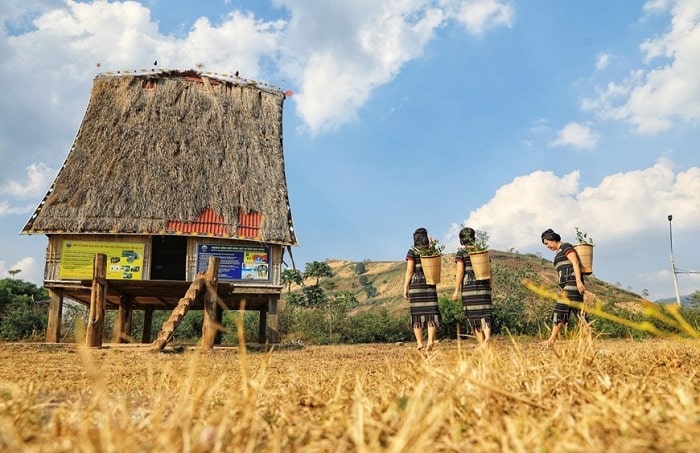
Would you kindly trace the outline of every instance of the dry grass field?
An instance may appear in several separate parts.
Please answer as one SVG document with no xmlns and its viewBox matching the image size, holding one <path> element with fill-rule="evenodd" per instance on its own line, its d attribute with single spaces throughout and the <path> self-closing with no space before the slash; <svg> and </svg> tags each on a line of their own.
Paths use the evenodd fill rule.
<svg viewBox="0 0 700 453">
<path fill-rule="evenodd" d="M 9 344 L 0 345 L 0 450 L 7 451 L 73 452 L 222 451 L 398 452 L 417 451 L 452 452 L 479 451 L 551 452 L 604 451 L 696 451 L 700 435 L 700 346 L 697 341 L 658 339 L 640 341 L 595 339 L 581 333 L 547 351 L 537 343 L 500 337 L 489 350 L 479 350 L 471 340 L 441 342 L 435 351 L 427 354 L 416 351 L 413 345 L 388 344 L 321 346 L 265 351 L 222 347 L 204 352 L 195 348 L 158 353 L 134 346 L 87 349 L 73 345 Z"/>
</svg>

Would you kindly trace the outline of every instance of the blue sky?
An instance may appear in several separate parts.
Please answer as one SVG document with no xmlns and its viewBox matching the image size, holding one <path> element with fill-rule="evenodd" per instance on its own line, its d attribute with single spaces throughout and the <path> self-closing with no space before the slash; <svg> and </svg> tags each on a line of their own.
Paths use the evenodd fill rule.
<svg viewBox="0 0 700 453">
<path fill-rule="evenodd" d="M 668 213 L 673 215 L 673 252 L 678 273 L 681 295 L 700 288 L 700 199 L 700 1 L 644 1 L 370 0 L 181 1 L 177 0 L 113 1 L 11 0 L 0 3 L 0 159 L 0 276 L 21 268 L 18 278 L 42 283 L 46 237 L 18 234 L 46 192 L 67 155 L 85 110 L 95 74 L 99 71 L 150 68 L 156 58 L 161 68 L 189 69 L 201 64 L 205 70 L 239 74 L 295 92 L 284 106 L 284 150 L 292 211 L 300 245 L 292 251 L 298 268 L 313 260 L 403 260 L 415 228 L 422 226 L 454 252 L 457 232 L 462 223 L 488 232 L 492 249 L 537 253 L 549 259 L 552 255 L 539 241 L 540 232 L 551 227 L 573 243 L 576 225 L 595 239 L 595 276 L 656 299 L 675 295 L 671 269 Z"/>
</svg>

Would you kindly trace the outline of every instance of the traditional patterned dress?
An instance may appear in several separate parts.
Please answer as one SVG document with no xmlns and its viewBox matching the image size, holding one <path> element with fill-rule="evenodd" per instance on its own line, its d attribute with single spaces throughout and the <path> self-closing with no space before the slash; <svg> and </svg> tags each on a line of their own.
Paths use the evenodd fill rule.
<svg viewBox="0 0 700 453">
<path fill-rule="evenodd" d="M 462 301 L 467 319 L 467 326 L 473 330 L 481 330 L 482 326 L 482 320 L 491 328 L 493 328 L 493 314 L 492 293 L 490 280 L 476 280 L 469 255 L 467 251 L 459 249 L 455 257 L 455 262 L 464 262 L 464 277 L 462 283 Z"/>
<path fill-rule="evenodd" d="M 410 282 L 408 290 L 410 311 L 413 328 L 439 327 L 441 322 L 436 285 L 430 285 L 426 283 L 425 276 L 422 267 L 420 256 L 414 249 L 409 249 L 405 260 L 413 260 L 415 264 L 414 272 Z"/>
<path fill-rule="evenodd" d="M 568 300 L 574 302 L 583 302 L 583 297 L 578 290 L 573 265 L 566 256 L 570 253 L 577 253 L 571 244 L 562 242 L 560 248 L 557 252 L 554 258 L 553 263 L 558 275 L 559 285 Z M 557 302 L 555 306 L 552 320 L 554 324 L 562 322 L 567 324 L 572 314 L 578 314 L 580 310 L 561 303 Z"/>
</svg>

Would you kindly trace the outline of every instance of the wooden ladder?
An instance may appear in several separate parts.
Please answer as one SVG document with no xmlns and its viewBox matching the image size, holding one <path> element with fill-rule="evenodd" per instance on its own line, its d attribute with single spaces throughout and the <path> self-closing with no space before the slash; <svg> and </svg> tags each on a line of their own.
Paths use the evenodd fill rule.
<svg viewBox="0 0 700 453">
<path fill-rule="evenodd" d="M 216 283 L 219 265 L 219 258 L 211 257 L 209 261 L 209 266 L 206 273 L 199 273 L 189 287 L 183 298 L 179 299 L 178 303 L 166 322 L 162 326 L 157 338 L 153 343 L 154 349 L 163 351 L 169 341 L 171 341 L 175 331 L 193 303 L 201 296 L 207 294 L 210 296 L 205 299 L 205 315 L 204 324 L 206 337 L 203 342 L 205 346 L 212 347 L 215 331 L 211 326 L 212 322 L 213 311 L 212 309 L 218 297 L 216 293 Z"/>
</svg>

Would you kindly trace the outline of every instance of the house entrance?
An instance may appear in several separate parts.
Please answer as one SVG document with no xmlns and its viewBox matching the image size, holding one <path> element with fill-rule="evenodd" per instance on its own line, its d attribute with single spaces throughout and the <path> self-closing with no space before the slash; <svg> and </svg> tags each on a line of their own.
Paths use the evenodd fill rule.
<svg viewBox="0 0 700 453">
<path fill-rule="evenodd" d="M 152 263 L 151 280 L 178 280 L 182 281 L 186 280 L 186 265 L 187 237 L 181 236 L 153 236 L 152 243 Z"/>
</svg>

